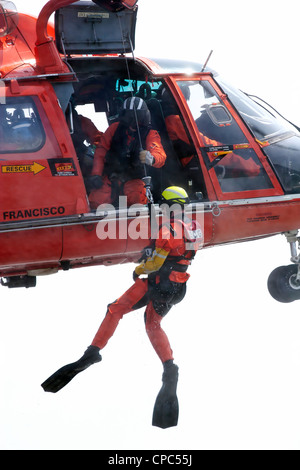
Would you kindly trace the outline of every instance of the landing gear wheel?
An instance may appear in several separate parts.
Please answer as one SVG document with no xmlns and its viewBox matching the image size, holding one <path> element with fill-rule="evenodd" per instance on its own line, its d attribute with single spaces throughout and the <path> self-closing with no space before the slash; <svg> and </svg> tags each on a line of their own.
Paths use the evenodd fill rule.
<svg viewBox="0 0 300 470">
<path fill-rule="evenodd" d="M 270 275 L 268 279 L 268 288 L 269 292 L 274 299 L 280 302 L 285 303 L 289 303 L 294 301 L 300 299 L 300 281 L 297 279 L 298 267 L 297 263 L 292 265 L 277 267 Z"/>
</svg>

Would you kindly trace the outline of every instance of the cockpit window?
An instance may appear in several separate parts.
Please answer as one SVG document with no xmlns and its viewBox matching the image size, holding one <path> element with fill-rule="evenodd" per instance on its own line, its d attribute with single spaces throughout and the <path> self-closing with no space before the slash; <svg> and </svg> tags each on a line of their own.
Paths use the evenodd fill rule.
<svg viewBox="0 0 300 470">
<path fill-rule="evenodd" d="M 161 85 L 161 82 L 157 82 L 151 81 L 152 82 L 147 82 L 140 80 L 134 80 L 126 78 L 127 79 L 118 79 L 116 82 L 116 91 L 120 94 L 124 93 L 125 94 L 129 93 L 129 94 L 140 97 L 146 100 L 155 97 L 158 90 Z"/>
<path fill-rule="evenodd" d="M 222 80 L 218 80 L 222 88 L 236 108 L 258 141 L 261 143 L 263 151 L 267 156 L 282 185 L 286 193 L 299 193 L 300 189 L 300 134 L 297 128 L 284 119 L 272 108 L 266 103 L 256 98 L 251 99 L 248 95 L 232 87 Z"/>
<path fill-rule="evenodd" d="M 196 80 L 192 81 L 186 80 L 177 82 L 188 104 L 197 126 L 206 156 L 206 164 L 211 174 L 215 173 L 222 193 L 233 193 L 247 191 L 252 191 L 271 188 L 272 184 L 263 167 L 256 153 L 249 143 L 247 138 L 230 112 L 222 102 L 211 84 L 208 80 Z"/>
<path fill-rule="evenodd" d="M 295 135 L 300 135 L 296 128 L 283 119 L 273 108 L 269 107 L 267 103 L 262 102 L 259 98 L 253 97 L 253 99 L 246 94 L 228 84 L 223 79 L 218 79 L 218 82 L 231 101 L 237 109 L 243 119 L 250 128 L 255 136 L 260 142 L 270 144 L 275 143 Z"/>
<path fill-rule="evenodd" d="M 45 136 L 37 110 L 33 99 L 29 97 L 21 98 L 11 98 L 7 97 L 4 104 L 0 104 L 0 130 L 1 142 L 0 153 L 17 153 L 36 152 L 41 148 L 45 140 Z"/>
</svg>

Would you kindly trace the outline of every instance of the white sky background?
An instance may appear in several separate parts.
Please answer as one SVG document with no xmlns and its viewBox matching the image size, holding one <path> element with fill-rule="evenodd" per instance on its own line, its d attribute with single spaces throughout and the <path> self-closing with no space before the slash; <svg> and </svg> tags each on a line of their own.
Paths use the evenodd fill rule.
<svg viewBox="0 0 300 470">
<path fill-rule="evenodd" d="M 38 279 L 36 289 L 1 289 L 2 309 L 0 317 L 0 367 L 2 378 L 0 409 L 0 449 L 91 449 L 95 450 L 136 449 L 185 449 L 300 449 L 300 303 L 280 304 L 270 297 L 266 284 L 269 273 L 279 265 L 289 264 L 289 247 L 282 235 L 268 239 L 206 250 L 199 253 L 190 271 L 187 296 L 162 322 L 170 339 L 180 371 L 178 394 L 181 407 L 178 427 L 163 430 L 151 426 L 153 405 L 161 384 L 162 367 L 144 332 L 143 309 L 128 315 L 122 320 L 116 333 L 102 353 L 103 361 L 79 375 L 67 387 L 57 394 L 46 394 L 39 385 L 60 366 L 78 359 L 90 343 L 106 311 L 106 306 L 130 286 L 133 265 L 80 269 Z M 236 0 L 205 2 L 197 0 L 140 0 L 136 41 L 136 54 L 155 57 L 181 57 L 204 62 L 210 50 L 215 50 L 209 65 L 243 90 L 261 96 L 289 119 L 300 125 L 299 54 L 299 1 L 287 0 L 279 5 L 269 0 L 247 3 Z M 38 13 L 44 1 L 15 1 L 19 11 Z"/>
</svg>

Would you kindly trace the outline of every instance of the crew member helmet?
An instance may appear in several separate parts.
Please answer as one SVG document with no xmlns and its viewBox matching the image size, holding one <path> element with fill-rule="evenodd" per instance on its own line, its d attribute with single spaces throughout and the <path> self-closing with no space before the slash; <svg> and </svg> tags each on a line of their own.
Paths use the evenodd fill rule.
<svg viewBox="0 0 300 470">
<path fill-rule="evenodd" d="M 162 201 L 163 203 L 167 203 L 169 205 L 176 204 L 176 203 L 181 205 L 188 204 L 189 202 L 189 197 L 187 193 L 183 188 L 176 186 L 172 186 L 167 188 L 162 192 Z"/>
<path fill-rule="evenodd" d="M 142 98 L 136 97 L 130 97 L 125 100 L 123 104 L 123 111 L 121 116 L 122 122 L 126 123 L 129 126 L 136 128 L 137 126 L 144 127 L 148 127 L 151 121 L 151 117 L 150 112 L 146 103 Z"/>
</svg>

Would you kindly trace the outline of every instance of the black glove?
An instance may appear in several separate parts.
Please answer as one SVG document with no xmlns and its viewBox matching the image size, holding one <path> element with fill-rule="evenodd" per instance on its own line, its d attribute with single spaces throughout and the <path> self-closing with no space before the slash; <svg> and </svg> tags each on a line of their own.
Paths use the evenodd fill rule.
<svg viewBox="0 0 300 470">
<path fill-rule="evenodd" d="M 133 274 L 133 280 L 136 281 L 139 277 L 138 273 L 137 275 L 134 269 Z"/>
<path fill-rule="evenodd" d="M 147 260 L 147 258 L 151 257 L 153 253 L 153 247 L 151 246 L 146 246 L 148 247 L 144 247 L 141 253 L 142 254 L 139 260 L 138 259 L 138 263 L 140 263 Z"/>
<path fill-rule="evenodd" d="M 85 185 L 88 193 L 89 192 L 93 190 L 102 188 L 103 182 L 102 176 L 98 175 L 92 175 L 85 178 Z"/>
</svg>

